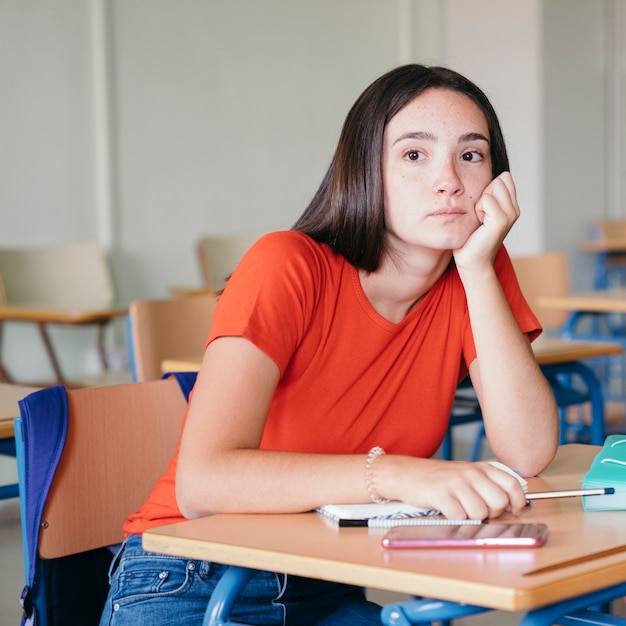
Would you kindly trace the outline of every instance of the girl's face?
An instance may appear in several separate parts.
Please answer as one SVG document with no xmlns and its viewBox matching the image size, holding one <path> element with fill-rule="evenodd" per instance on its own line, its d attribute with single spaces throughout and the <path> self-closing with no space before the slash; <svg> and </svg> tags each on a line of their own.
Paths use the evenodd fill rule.
<svg viewBox="0 0 626 626">
<path fill-rule="evenodd" d="M 436 250 L 453 250 L 461 247 L 481 222 L 481 216 L 476 214 L 475 205 L 492 178 L 490 139 L 487 122 L 479 107 L 468 97 L 456 91 L 440 88 L 429 88 L 410 102 L 389 121 L 385 130 L 383 142 L 382 170 L 384 190 L 384 209 L 388 243 L 395 251 L 410 250 L 418 247 Z"/>
</svg>

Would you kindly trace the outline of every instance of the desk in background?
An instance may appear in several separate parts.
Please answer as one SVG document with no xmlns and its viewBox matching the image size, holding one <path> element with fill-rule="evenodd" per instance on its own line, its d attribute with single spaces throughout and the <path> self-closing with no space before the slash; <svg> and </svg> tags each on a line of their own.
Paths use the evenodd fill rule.
<svg viewBox="0 0 626 626">
<path fill-rule="evenodd" d="M 618 354 L 622 353 L 622 347 L 617 343 L 582 341 L 573 341 L 556 338 L 549 338 L 539 337 L 532 345 L 538 365 L 552 365 L 562 363 Z M 166 359 L 162 363 L 162 372 L 191 371 L 199 371 L 202 360 L 202 355 L 190 356 L 186 358 Z"/>
<path fill-rule="evenodd" d="M 35 323 L 38 328 L 47 354 L 55 376 L 55 384 L 68 384 L 62 372 L 57 355 L 48 333 L 48 325 L 81 326 L 96 325 L 98 329 L 97 349 L 104 369 L 109 369 L 104 344 L 104 332 L 107 325 L 115 318 L 123 317 L 127 312 L 127 308 L 106 308 L 97 310 L 59 309 L 44 308 L 24 305 L 26 306 L 0 306 L 0 356 L 1 354 L 2 323 L 9 322 Z M 5 366 L 0 361 L 0 381 L 11 383 L 13 381 Z"/>
<path fill-rule="evenodd" d="M 618 268 L 622 276 L 626 270 L 626 237 L 617 237 L 592 239 L 582 243 L 581 250 L 595 254 L 594 269 L 594 285 L 596 289 L 606 289 L 610 286 L 612 269 Z"/>
<path fill-rule="evenodd" d="M 25 396 L 37 390 L 37 387 L 0 383 L 0 454 L 11 456 L 15 456 L 15 449 L 13 419 L 20 414 L 18 403 Z M 0 500 L 18 496 L 18 484 L 10 484 L 8 485 L 0 485 Z"/>
<path fill-rule="evenodd" d="M 142 536 L 145 550 L 185 557 L 226 563 L 241 568 L 263 569 L 475 605 L 506 611 L 532 611 L 544 605 L 623 584 L 626 579 L 626 511 L 584 512 L 580 497 L 536 501 L 519 516 L 523 522 L 546 522 L 550 528 L 547 543 L 540 549 L 502 550 L 460 550 L 456 549 L 387 551 L 381 547 L 381 531 L 362 528 L 341 528 L 314 513 L 274 515 L 245 514 L 221 514 L 150 530 Z M 560 447 L 555 460 L 540 477 L 529 479 L 529 491 L 580 487 L 579 481 L 599 451 L 599 447 L 577 444 Z M 212 602 L 223 602 L 235 588 L 227 581 L 217 589 Z M 503 521 L 517 520 L 505 513 Z"/>
</svg>

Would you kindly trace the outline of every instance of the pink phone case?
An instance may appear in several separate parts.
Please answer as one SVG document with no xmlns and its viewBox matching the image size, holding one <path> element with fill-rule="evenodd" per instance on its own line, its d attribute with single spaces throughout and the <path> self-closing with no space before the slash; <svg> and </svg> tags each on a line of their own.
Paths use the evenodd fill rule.
<svg viewBox="0 0 626 626">
<path fill-rule="evenodd" d="M 382 545 L 386 548 L 493 548 L 529 548 L 538 547 L 544 544 L 547 534 L 547 525 L 540 523 L 488 523 L 477 525 L 432 525 L 398 526 L 389 530 L 382 540 Z"/>
</svg>

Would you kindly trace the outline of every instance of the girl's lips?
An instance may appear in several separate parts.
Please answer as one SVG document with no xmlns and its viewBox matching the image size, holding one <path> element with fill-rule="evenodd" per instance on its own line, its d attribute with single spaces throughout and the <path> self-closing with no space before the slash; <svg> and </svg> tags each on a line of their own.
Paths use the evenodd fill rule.
<svg viewBox="0 0 626 626">
<path fill-rule="evenodd" d="M 452 216 L 465 215 L 465 211 L 459 208 L 446 208 L 444 209 L 440 209 L 431 213 L 431 216 Z"/>
</svg>

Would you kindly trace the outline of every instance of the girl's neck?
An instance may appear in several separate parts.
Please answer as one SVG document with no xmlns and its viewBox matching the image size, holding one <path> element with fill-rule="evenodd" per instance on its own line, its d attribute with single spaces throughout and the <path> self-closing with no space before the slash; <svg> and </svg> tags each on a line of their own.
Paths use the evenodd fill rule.
<svg viewBox="0 0 626 626">
<path fill-rule="evenodd" d="M 376 271 L 369 273 L 359 269 L 359 278 L 363 292 L 374 309 L 382 316 L 393 323 L 399 323 L 409 312 L 415 308 L 441 276 L 449 265 L 452 258 L 451 252 L 446 252 L 412 263 L 398 259 L 387 253 L 383 259 L 379 268 Z"/>
</svg>

